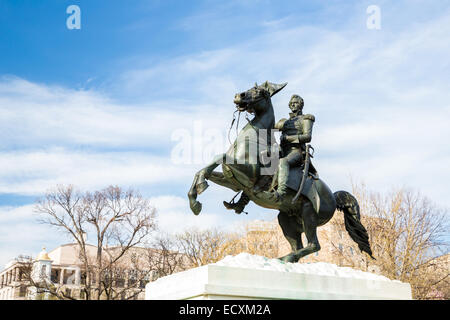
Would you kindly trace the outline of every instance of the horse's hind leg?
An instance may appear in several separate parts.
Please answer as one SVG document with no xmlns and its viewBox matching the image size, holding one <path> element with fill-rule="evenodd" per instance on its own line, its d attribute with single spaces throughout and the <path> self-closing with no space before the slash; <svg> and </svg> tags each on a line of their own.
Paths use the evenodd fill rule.
<svg viewBox="0 0 450 320">
<path fill-rule="evenodd" d="M 302 225 L 295 216 L 290 216 L 286 213 L 280 211 L 278 218 L 279 223 L 285 237 L 291 246 L 292 252 L 289 254 L 278 259 L 287 262 L 295 262 L 295 253 L 303 248 L 301 236 L 303 229 Z"/>
<path fill-rule="evenodd" d="M 320 250 L 320 246 L 317 235 L 317 230 L 318 222 L 319 218 L 312 205 L 311 202 L 308 201 L 304 203 L 302 210 L 302 217 L 304 229 L 306 236 L 308 242 L 305 248 L 298 250 L 295 255 L 297 262 L 301 258 L 310 254 L 316 252 Z"/>
</svg>

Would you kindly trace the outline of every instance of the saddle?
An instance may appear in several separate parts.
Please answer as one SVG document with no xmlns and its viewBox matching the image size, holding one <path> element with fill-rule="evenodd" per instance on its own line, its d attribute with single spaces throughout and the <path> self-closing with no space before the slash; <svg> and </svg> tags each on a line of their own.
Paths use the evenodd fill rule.
<svg viewBox="0 0 450 320">
<path fill-rule="evenodd" d="M 318 190 L 319 186 L 318 186 L 321 182 L 319 178 L 318 174 L 311 162 L 310 164 L 307 177 L 302 190 L 301 194 L 311 201 L 316 212 L 318 213 L 320 208 L 320 198 Z M 256 193 L 263 191 L 270 191 L 271 188 L 277 187 L 278 183 L 278 169 L 273 176 L 261 176 L 255 184 L 253 190 Z M 288 179 L 286 185 L 287 187 L 295 192 L 297 192 L 300 186 L 303 175 L 303 166 L 290 167 Z"/>
</svg>

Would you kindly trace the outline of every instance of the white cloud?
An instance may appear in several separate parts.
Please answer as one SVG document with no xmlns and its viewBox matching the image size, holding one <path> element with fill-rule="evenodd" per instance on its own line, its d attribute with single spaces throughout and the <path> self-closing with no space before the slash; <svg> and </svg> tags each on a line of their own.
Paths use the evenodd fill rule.
<svg viewBox="0 0 450 320">
<path fill-rule="evenodd" d="M 426 17 L 411 21 L 411 10 L 399 5 L 391 6 L 384 2 L 382 30 L 374 31 L 365 30 L 365 9 L 361 16 L 342 17 L 350 21 L 343 29 L 292 24 L 295 19 L 273 21 L 277 28 L 267 28 L 267 21 L 258 34 L 244 42 L 209 51 L 188 54 L 154 64 L 144 60 L 124 71 L 112 85 L 101 93 L 95 90 L 83 91 L 39 84 L 16 78 L 6 78 L 0 81 L 0 135 L 2 142 L 0 153 L 0 193 L 38 194 L 57 183 L 72 183 L 82 188 L 102 187 L 108 184 L 134 185 L 145 188 L 165 182 L 180 181 L 187 185 L 200 165 L 184 166 L 170 163 L 170 150 L 175 144 L 170 138 L 173 130 L 184 128 L 191 132 L 195 120 L 201 120 L 205 127 L 226 131 L 233 111 L 232 99 L 235 93 L 248 89 L 255 81 L 290 82 L 273 100 L 277 118 L 286 117 L 288 112 L 287 104 L 291 94 L 299 93 L 306 99 L 305 111 L 316 116 L 312 145 L 317 149 L 314 161 L 322 178 L 335 190 L 350 188 L 349 174 L 378 190 L 389 189 L 394 185 L 404 185 L 418 188 L 438 204 L 450 206 L 450 199 L 447 195 L 450 157 L 447 141 L 450 136 L 450 91 L 448 85 L 450 46 L 450 14 L 448 10 L 430 11 Z M 168 229 L 200 224 L 204 226 L 223 225 L 230 221 L 213 212 L 230 193 L 221 188 L 211 188 L 201 195 L 205 200 L 204 212 L 198 217 L 191 214 L 185 199 L 171 196 L 152 199 L 160 208 L 161 225 Z M 110 98 L 119 96 L 127 99 L 138 97 L 137 102 L 128 103 Z M 249 216 L 259 214 L 260 208 L 251 205 Z M 210 16 L 198 14 L 205 24 Z"/>
<path fill-rule="evenodd" d="M 77 147 L 82 146 L 109 148 L 136 148 L 163 147 L 170 148 L 170 140 L 171 132 L 180 128 L 191 128 L 194 120 L 206 120 L 208 114 L 215 112 L 219 116 L 223 112 L 215 110 L 215 106 L 200 104 L 193 106 L 174 101 L 157 102 L 146 105 L 130 105 L 117 103 L 94 91 L 83 91 L 66 89 L 31 83 L 23 79 L 11 78 L 5 78 L 0 83 L 0 133 L 3 140 L 2 149 L 18 146 L 28 148 L 38 148 L 42 146 L 53 145 Z M 206 127 L 220 127 L 219 118 L 215 117 L 204 122 Z"/>
<path fill-rule="evenodd" d="M 28 220 L 32 219 L 36 217 L 33 211 L 33 205 L 26 205 L 24 206 L 17 207 L 7 206 L 0 206 L 0 224 L 5 224 L 9 222 L 24 220 Z"/>
<path fill-rule="evenodd" d="M 32 204 L 18 207 L 0 207 L 0 242 L 1 246 L 0 255 L 0 270 L 11 260 L 19 255 L 27 255 L 35 257 L 42 247 L 52 248 L 64 243 L 68 239 L 61 233 L 55 232 L 55 230 L 49 226 L 37 223 L 38 216 L 34 213 Z"/>
<path fill-rule="evenodd" d="M 145 153 L 121 152 L 79 152 L 72 150 L 53 149 L 42 151 L 32 151 L 0 153 L 0 166 L 4 169 L 0 173 L 0 192 L 5 193 L 32 194 L 41 194 L 48 189 L 58 184 L 73 184 L 84 189 L 102 188 L 110 184 L 126 186 L 146 186 L 169 182 L 178 179 L 186 179 L 191 176 L 191 172 L 187 171 L 185 166 L 171 164 L 167 158 L 151 156 Z"/>
<path fill-rule="evenodd" d="M 224 218 L 223 213 L 222 215 L 209 212 L 203 212 L 197 216 L 193 215 L 189 208 L 189 204 L 187 198 L 184 198 L 172 196 L 161 196 L 150 198 L 150 202 L 157 208 L 157 213 L 158 225 L 161 231 L 168 233 L 178 233 L 191 228 L 195 227 L 199 229 L 206 229 L 215 228 L 222 226 Z"/>
</svg>

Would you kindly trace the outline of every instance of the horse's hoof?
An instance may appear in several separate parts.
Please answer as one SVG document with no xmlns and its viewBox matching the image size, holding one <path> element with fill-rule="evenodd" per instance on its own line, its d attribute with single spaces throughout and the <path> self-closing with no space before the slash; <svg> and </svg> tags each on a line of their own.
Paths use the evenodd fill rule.
<svg viewBox="0 0 450 320">
<path fill-rule="evenodd" d="M 296 259 L 295 254 L 288 254 L 288 255 L 278 258 L 280 260 L 284 262 L 293 263 L 297 262 Z"/>
<path fill-rule="evenodd" d="M 202 208 L 202 204 L 198 201 L 196 201 L 191 207 L 192 212 L 196 215 L 197 215 L 201 212 Z"/>
<path fill-rule="evenodd" d="M 196 189 L 198 194 L 199 195 L 207 189 L 209 185 L 208 184 L 206 181 L 204 181 L 196 185 Z"/>
</svg>

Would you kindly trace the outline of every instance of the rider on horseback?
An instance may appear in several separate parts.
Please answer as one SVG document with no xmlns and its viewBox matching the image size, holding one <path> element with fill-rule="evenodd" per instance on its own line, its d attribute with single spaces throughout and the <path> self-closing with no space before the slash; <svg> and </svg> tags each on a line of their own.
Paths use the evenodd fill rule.
<svg viewBox="0 0 450 320">
<path fill-rule="evenodd" d="M 282 119 L 275 124 L 275 128 L 280 130 L 282 132 L 280 146 L 281 144 L 282 157 L 280 160 L 278 170 L 278 179 L 274 178 L 271 190 L 276 181 L 278 181 L 278 187 L 276 191 L 271 192 L 272 196 L 281 202 L 287 191 L 287 187 L 286 184 L 288 179 L 290 167 L 297 166 L 301 166 L 304 162 L 305 157 L 306 143 L 310 142 L 312 137 L 312 129 L 315 118 L 314 116 L 309 114 L 303 115 L 302 112 L 304 104 L 304 100 L 298 95 L 293 95 L 290 100 L 289 105 L 291 111 L 289 119 Z M 311 165 L 310 170 L 314 175 L 316 171 Z"/>
</svg>

